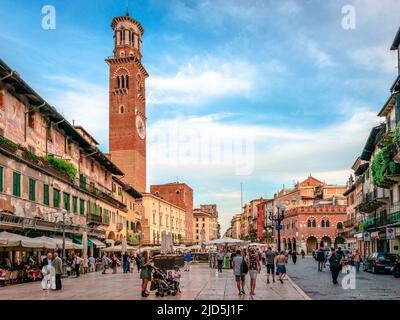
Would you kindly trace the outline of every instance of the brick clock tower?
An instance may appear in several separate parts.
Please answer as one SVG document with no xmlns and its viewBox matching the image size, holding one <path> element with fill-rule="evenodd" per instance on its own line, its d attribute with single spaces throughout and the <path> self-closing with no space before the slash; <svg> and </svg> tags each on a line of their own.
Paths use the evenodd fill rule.
<svg viewBox="0 0 400 320">
<path fill-rule="evenodd" d="M 105 59 L 110 68 L 109 79 L 109 147 L 111 158 L 122 170 L 125 174 L 122 180 L 140 192 L 146 192 L 146 116 L 145 83 L 148 74 L 141 62 L 142 56 L 142 37 L 144 30 L 139 22 L 131 18 L 128 13 L 126 15 L 114 18 L 111 26 L 114 32 L 114 56 Z"/>
</svg>

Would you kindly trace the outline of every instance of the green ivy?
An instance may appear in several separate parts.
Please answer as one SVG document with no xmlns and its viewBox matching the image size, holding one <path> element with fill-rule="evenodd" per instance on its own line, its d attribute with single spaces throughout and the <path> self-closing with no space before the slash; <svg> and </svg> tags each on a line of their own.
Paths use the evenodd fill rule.
<svg viewBox="0 0 400 320">
<path fill-rule="evenodd" d="M 39 163 L 40 162 L 40 158 L 33 153 L 29 151 L 26 152 L 26 157 L 32 161 L 36 163 Z"/>
<path fill-rule="evenodd" d="M 14 152 L 18 150 L 19 148 L 18 144 L 16 144 L 10 140 L 1 135 L 0 136 L 0 144 L 13 151 Z"/>
<path fill-rule="evenodd" d="M 46 158 L 48 161 L 49 165 L 50 165 L 57 170 L 66 173 L 71 181 L 74 181 L 77 175 L 77 170 L 76 166 L 68 161 L 54 157 L 53 155 L 47 155 Z"/>
<path fill-rule="evenodd" d="M 395 174 L 399 172 L 398 165 L 393 161 L 392 156 L 393 144 L 389 143 L 380 150 L 375 156 L 372 162 L 371 167 L 371 171 L 374 185 L 380 185 L 384 179 L 388 174 Z"/>
<path fill-rule="evenodd" d="M 395 144 L 399 144 L 400 134 L 399 124 L 398 126 L 397 124 L 394 135 L 394 140 Z"/>
</svg>

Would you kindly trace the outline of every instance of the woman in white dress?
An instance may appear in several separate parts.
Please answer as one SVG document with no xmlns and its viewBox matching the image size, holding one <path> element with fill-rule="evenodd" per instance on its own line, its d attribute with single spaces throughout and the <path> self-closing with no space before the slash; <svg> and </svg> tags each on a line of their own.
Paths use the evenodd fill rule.
<svg viewBox="0 0 400 320">
<path fill-rule="evenodd" d="M 48 253 L 46 258 L 43 261 L 42 266 L 42 280 L 41 284 L 43 290 L 47 290 L 51 289 L 54 290 L 56 289 L 55 276 L 55 270 L 53 266 L 52 265 L 52 254 Z"/>
</svg>

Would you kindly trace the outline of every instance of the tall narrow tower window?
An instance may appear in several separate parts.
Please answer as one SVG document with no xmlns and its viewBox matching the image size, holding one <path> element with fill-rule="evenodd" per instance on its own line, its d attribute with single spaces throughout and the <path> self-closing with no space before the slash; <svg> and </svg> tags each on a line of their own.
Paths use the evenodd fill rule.
<svg viewBox="0 0 400 320">
<path fill-rule="evenodd" d="M 122 105 L 121 104 L 119 112 L 120 114 L 124 114 L 125 110 L 124 106 Z"/>
<path fill-rule="evenodd" d="M 125 88 L 125 78 L 123 75 L 121 78 L 121 88 Z"/>
<path fill-rule="evenodd" d="M 124 76 L 127 77 L 125 79 L 125 83 L 126 89 L 129 89 L 129 79 L 128 75 Z"/>
<path fill-rule="evenodd" d="M 121 77 L 117 76 L 117 88 L 120 88 L 121 86 L 120 82 L 120 78 Z"/>
</svg>

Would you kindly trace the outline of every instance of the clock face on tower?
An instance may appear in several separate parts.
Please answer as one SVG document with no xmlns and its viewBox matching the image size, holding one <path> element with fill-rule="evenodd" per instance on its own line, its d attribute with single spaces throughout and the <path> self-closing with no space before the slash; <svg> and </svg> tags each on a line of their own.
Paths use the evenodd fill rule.
<svg viewBox="0 0 400 320">
<path fill-rule="evenodd" d="M 136 127 L 138 134 L 141 139 L 144 139 L 145 137 L 146 132 L 145 131 L 145 124 L 141 116 L 139 115 L 137 115 L 136 118 Z"/>
</svg>

